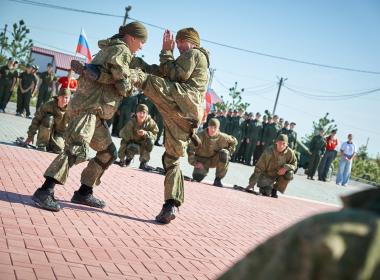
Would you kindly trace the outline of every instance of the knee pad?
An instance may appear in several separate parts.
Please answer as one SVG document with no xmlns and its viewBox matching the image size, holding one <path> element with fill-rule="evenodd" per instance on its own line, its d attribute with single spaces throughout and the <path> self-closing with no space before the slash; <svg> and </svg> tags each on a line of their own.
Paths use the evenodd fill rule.
<svg viewBox="0 0 380 280">
<path fill-rule="evenodd" d="M 106 149 L 97 153 L 99 155 L 108 155 L 110 156 L 109 160 L 105 161 L 106 162 L 101 161 L 98 157 L 95 157 L 94 160 L 98 165 L 102 167 L 103 170 L 105 170 L 118 158 L 116 146 L 115 147 L 114 143 L 111 143 Z"/>
<path fill-rule="evenodd" d="M 41 125 L 47 128 L 48 128 L 52 127 L 54 122 L 54 118 L 53 115 L 49 114 L 46 114 L 42 120 Z"/>
<path fill-rule="evenodd" d="M 287 171 L 284 175 L 284 179 L 289 181 L 293 179 L 294 177 L 294 172 L 291 170 Z"/>
<path fill-rule="evenodd" d="M 218 152 L 219 156 L 219 160 L 223 163 L 227 163 L 229 158 L 229 151 L 225 149 L 223 149 Z"/>
<path fill-rule="evenodd" d="M 193 179 L 198 182 L 201 182 L 205 177 L 203 174 L 195 173 L 193 175 Z"/>
</svg>

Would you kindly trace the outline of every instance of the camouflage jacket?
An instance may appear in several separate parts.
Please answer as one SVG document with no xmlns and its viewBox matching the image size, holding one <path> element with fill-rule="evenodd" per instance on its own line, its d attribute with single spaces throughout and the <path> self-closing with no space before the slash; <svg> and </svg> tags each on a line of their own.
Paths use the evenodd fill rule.
<svg viewBox="0 0 380 280">
<path fill-rule="evenodd" d="M 341 211 L 319 214 L 306 219 L 294 225 L 266 241 L 257 247 L 218 279 L 225 280 L 235 279 L 244 280 L 252 279 L 263 280 L 298 280 L 311 279 L 322 280 L 326 279 L 367 280 L 380 279 L 380 252 L 379 248 L 380 232 L 380 189 L 369 189 L 343 198 L 344 207 Z"/>
<path fill-rule="evenodd" d="M 67 107 L 62 109 L 58 107 L 58 99 L 54 98 L 41 106 L 36 112 L 31 124 L 29 127 L 27 134 L 28 134 L 28 137 L 34 137 L 40 126 L 43 120 L 48 114 L 53 116 L 54 121 L 53 130 L 55 133 L 59 133 L 63 135 L 68 123 Z"/>
<path fill-rule="evenodd" d="M 119 135 L 124 141 L 129 142 L 134 142 L 138 143 L 148 138 L 153 139 L 151 140 L 155 141 L 158 133 L 158 128 L 156 122 L 148 115 L 146 119 L 142 124 L 143 125 L 138 125 L 137 121 L 136 116 L 131 119 L 121 130 L 119 134 Z M 143 136 L 139 136 L 137 133 L 138 130 L 144 130 L 148 133 L 147 134 Z"/>
<path fill-rule="evenodd" d="M 270 147 L 266 148 L 264 152 L 261 156 L 256 164 L 254 171 L 249 180 L 249 185 L 254 186 L 257 182 L 261 174 L 271 178 L 275 178 L 278 177 L 278 173 L 279 169 L 283 167 L 287 169 L 287 170 L 291 170 L 295 171 L 297 166 L 297 160 L 294 151 L 288 147 L 281 153 L 277 152 L 275 145 Z"/>
<path fill-rule="evenodd" d="M 195 48 L 181 54 L 177 59 L 174 59 L 172 51 L 161 51 L 160 56 L 160 71 L 162 76 L 173 82 L 176 82 L 176 92 L 171 95 L 174 99 L 184 117 L 197 122 L 200 123 L 204 114 L 205 95 L 208 84 L 209 73 L 208 69 L 209 65 L 209 54 L 204 48 Z"/>
<path fill-rule="evenodd" d="M 41 80 L 40 90 L 45 90 L 52 91 L 54 86 L 54 81 L 58 80 L 57 79 L 57 78 L 53 72 L 49 74 L 46 70 L 45 72 L 41 73 L 38 75 Z"/>
<path fill-rule="evenodd" d="M 119 39 L 107 39 L 98 42 L 100 50 L 91 63 L 100 67 L 105 74 L 95 81 L 88 79 L 83 74 L 78 80 L 78 87 L 74 96 L 70 101 L 68 110 L 71 115 L 76 115 L 85 112 L 91 112 L 95 113 L 102 119 L 111 119 L 118 107 L 120 102 L 124 96 L 131 96 L 132 86 L 129 78 L 133 72 L 129 66 L 132 59 L 132 55 L 126 43 Z M 109 81 L 112 76 L 112 83 Z"/>
<path fill-rule="evenodd" d="M 219 150 L 226 149 L 229 151 L 231 156 L 234 152 L 237 144 L 237 141 L 235 137 L 220 132 L 216 135 L 212 137 L 209 136 L 207 129 L 197 134 L 200 139 L 202 144 L 196 148 L 192 142 L 188 148 L 188 157 L 190 163 L 195 163 L 196 157 L 210 158 L 217 154 Z"/>
</svg>

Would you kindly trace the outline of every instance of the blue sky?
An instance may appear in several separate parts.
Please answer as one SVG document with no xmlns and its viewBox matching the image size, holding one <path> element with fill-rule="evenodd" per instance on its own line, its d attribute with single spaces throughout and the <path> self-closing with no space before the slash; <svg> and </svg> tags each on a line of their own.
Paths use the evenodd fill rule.
<svg viewBox="0 0 380 280">
<path fill-rule="evenodd" d="M 6 0 L 0 0 L 0 26 L 8 25 L 23 18 L 31 30 L 30 36 L 37 46 L 48 47 L 74 53 L 81 28 L 85 29 L 93 53 L 97 52 L 97 41 L 115 34 L 122 21 L 125 6 L 132 5 L 130 17 L 175 31 L 181 28 L 192 26 L 196 28 L 203 39 L 254 51 L 323 64 L 380 72 L 380 1 L 361 1 L 345 0 L 329 1 L 325 0 L 315 1 L 203 1 L 123 1 L 119 0 L 105 1 L 96 0 L 88 1 L 59 1 L 35 0 L 45 3 L 117 15 L 122 17 L 109 17 L 72 12 L 32 6 Z M 240 88 L 246 89 L 243 95 L 244 100 L 250 103 L 249 111 L 255 112 L 267 109 L 272 111 L 277 89 L 278 77 L 287 77 L 285 85 L 289 88 L 298 90 L 307 94 L 324 95 L 340 95 L 380 88 L 380 75 L 329 69 L 284 61 L 222 47 L 202 41 L 202 45 L 211 52 L 211 67 L 216 69 L 212 87 L 220 95 L 226 96 L 229 88 L 237 81 Z M 299 135 L 311 132 L 312 122 L 328 112 L 338 125 L 338 135 L 341 140 L 345 140 L 348 133 L 354 133 L 354 142 L 359 146 L 365 143 L 369 136 L 369 153 L 374 155 L 380 152 L 380 126 L 376 114 L 380 107 L 380 92 L 356 98 L 335 101 L 330 98 L 314 99 L 297 94 L 283 87 L 276 113 L 288 120 L 296 122 Z M 162 45 L 162 30 L 151 26 L 147 26 L 149 33 L 148 41 L 141 53 L 149 63 L 158 63 L 158 55 Z"/>
</svg>

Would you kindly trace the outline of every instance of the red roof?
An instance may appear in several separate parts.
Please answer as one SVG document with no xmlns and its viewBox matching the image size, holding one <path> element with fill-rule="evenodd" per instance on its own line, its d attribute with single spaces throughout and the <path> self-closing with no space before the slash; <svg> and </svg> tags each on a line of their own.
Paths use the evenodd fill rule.
<svg viewBox="0 0 380 280">
<path fill-rule="evenodd" d="M 71 67 L 70 66 L 71 60 L 80 60 L 84 62 L 86 60 L 80 57 L 79 57 L 64 53 L 55 51 L 52 50 L 34 46 L 32 48 L 32 52 L 52 57 L 54 59 L 54 63 L 57 69 L 66 70 L 70 69 Z"/>
</svg>

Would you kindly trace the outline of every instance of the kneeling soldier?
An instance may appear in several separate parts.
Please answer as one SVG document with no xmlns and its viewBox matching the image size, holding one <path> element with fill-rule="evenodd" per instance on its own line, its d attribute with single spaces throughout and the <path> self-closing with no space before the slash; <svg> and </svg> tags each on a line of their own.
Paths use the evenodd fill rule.
<svg viewBox="0 0 380 280">
<path fill-rule="evenodd" d="M 122 129 L 118 135 L 122 138 L 118 155 L 120 159 L 120 166 L 128 166 L 136 154 L 140 154 L 140 164 L 139 168 L 144 170 L 148 169 L 147 163 L 150 159 L 150 154 L 153 148 L 158 132 L 158 127 L 156 123 L 150 116 L 148 113 L 148 107 L 144 104 L 139 104 L 136 108 L 136 116 L 131 119 Z"/>
<path fill-rule="evenodd" d="M 207 129 L 198 134 L 202 144 L 196 147 L 191 143 L 187 151 L 189 163 L 194 166 L 193 175 L 193 179 L 199 182 L 203 180 L 207 175 L 210 168 L 216 168 L 216 173 L 214 182 L 214 186 L 223 187 L 221 180 L 224 178 L 227 172 L 230 158 L 234 152 L 238 141 L 232 136 L 219 132 L 220 123 L 218 119 L 213 118 L 209 120 Z"/>
<path fill-rule="evenodd" d="M 67 105 L 69 103 L 71 94 L 69 90 L 61 88 L 57 96 L 52 100 L 42 105 L 37 111 L 27 132 L 28 136 L 25 142 L 27 144 L 33 143 L 35 134 L 37 133 L 37 140 L 36 145 L 39 150 L 52 152 L 58 154 L 62 152 L 64 148 L 64 132 L 68 124 Z"/>
<path fill-rule="evenodd" d="M 289 181 L 293 179 L 294 171 L 296 170 L 297 160 L 294 151 L 288 147 L 288 139 L 287 135 L 281 134 L 277 137 L 275 144 L 266 149 L 259 159 L 255 167 L 254 171 L 249 180 L 249 185 L 246 187 L 246 191 L 253 192 L 253 189 L 257 182 L 260 192 L 263 196 L 271 196 L 277 199 L 277 189 L 283 194 L 289 182 Z"/>
</svg>

